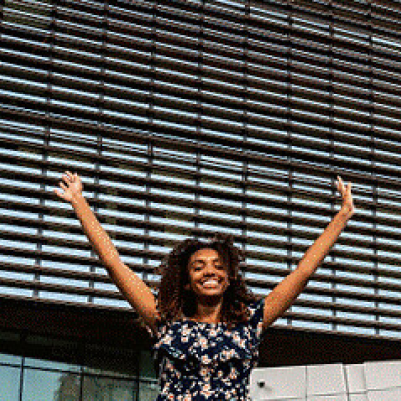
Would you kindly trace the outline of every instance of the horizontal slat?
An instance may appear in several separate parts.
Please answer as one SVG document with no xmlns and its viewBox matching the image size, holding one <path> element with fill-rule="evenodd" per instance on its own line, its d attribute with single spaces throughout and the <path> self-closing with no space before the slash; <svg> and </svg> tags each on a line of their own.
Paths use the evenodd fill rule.
<svg viewBox="0 0 401 401">
<path fill-rule="evenodd" d="M 116 308 L 113 306 L 100 304 L 91 302 L 86 303 L 82 302 L 76 302 L 64 300 L 55 299 L 35 298 L 33 301 L 32 297 L 20 295 L 12 294 L 1 294 L 0 299 L 22 301 L 24 302 L 29 301 L 41 304 L 54 305 L 54 304 L 59 305 L 73 307 L 86 308 L 89 310 L 96 310 L 111 311 L 114 313 L 130 313 L 133 319 L 138 319 L 137 313 L 130 307 L 123 306 Z"/>
<path fill-rule="evenodd" d="M 393 330 L 398 332 L 400 329 L 400 325 L 387 323 L 371 320 L 364 320 L 345 318 L 326 316 L 321 316 L 313 314 L 304 314 L 291 312 L 287 312 L 283 315 L 288 318 L 305 321 L 327 323 L 336 324 L 340 324 L 353 327 L 356 329 L 357 327 L 374 328 L 388 330 Z"/>
<path fill-rule="evenodd" d="M 0 286 L 6 286 L 11 288 L 15 288 L 35 290 L 40 290 L 59 293 L 65 293 L 77 295 L 89 296 L 93 296 L 111 299 L 116 299 L 120 300 L 124 299 L 120 292 L 114 291 L 96 289 L 89 287 L 79 287 L 67 285 L 51 284 L 45 283 L 38 281 L 31 281 L 12 279 L 8 279 L 0 276 Z"/>
</svg>

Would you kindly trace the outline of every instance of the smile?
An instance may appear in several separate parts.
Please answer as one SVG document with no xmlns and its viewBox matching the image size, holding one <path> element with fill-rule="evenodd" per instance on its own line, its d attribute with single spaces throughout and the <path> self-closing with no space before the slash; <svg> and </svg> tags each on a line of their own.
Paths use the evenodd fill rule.
<svg viewBox="0 0 401 401">
<path fill-rule="evenodd" d="M 216 279 L 206 279 L 202 284 L 203 287 L 209 288 L 213 288 L 218 286 L 219 285 L 219 281 Z"/>
</svg>

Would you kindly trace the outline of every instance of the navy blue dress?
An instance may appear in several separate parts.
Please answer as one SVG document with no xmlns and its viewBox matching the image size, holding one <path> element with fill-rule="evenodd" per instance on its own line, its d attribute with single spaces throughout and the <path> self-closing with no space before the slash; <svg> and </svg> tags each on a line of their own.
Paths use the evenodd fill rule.
<svg viewBox="0 0 401 401">
<path fill-rule="evenodd" d="M 259 352 L 258 347 L 262 338 L 262 331 L 264 299 L 249 304 L 250 318 L 249 322 L 236 324 L 232 329 L 228 330 L 226 323 L 201 323 L 186 319 L 169 323 L 160 323 L 153 348 L 154 356 L 159 363 L 159 382 L 161 391 L 156 401 L 172 400 L 177 401 L 220 401 L 224 400 L 249 401 L 249 377 L 252 369 L 257 363 Z"/>
</svg>

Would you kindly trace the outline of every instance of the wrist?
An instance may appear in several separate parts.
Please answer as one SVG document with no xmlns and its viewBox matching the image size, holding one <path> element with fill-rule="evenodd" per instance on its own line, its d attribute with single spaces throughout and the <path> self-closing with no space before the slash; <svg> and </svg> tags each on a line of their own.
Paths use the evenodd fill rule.
<svg viewBox="0 0 401 401">
<path fill-rule="evenodd" d="M 347 221 L 353 216 L 354 212 L 354 211 L 349 209 L 341 208 L 337 214 L 342 220 Z"/>
<path fill-rule="evenodd" d="M 80 192 L 78 193 L 77 193 L 73 195 L 72 194 L 71 202 L 72 206 L 74 206 L 78 203 L 84 199 L 85 199 L 81 192 Z"/>
</svg>

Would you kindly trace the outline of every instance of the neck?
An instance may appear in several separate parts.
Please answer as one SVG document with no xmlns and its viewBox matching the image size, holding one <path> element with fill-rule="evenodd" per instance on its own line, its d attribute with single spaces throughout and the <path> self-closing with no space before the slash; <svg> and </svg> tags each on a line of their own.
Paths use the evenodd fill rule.
<svg viewBox="0 0 401 401">
<path fill-rule="evenodd" d="M 200 322 L 211 323 L 219 323 L 221 320 L 221 315 L 223 300 L 221 300 L 215 304 L 207 303 L 203 303 L 198 300 L 197 306 L 197 310 L 196 315 L 192 319 Z"/>
</svg>

